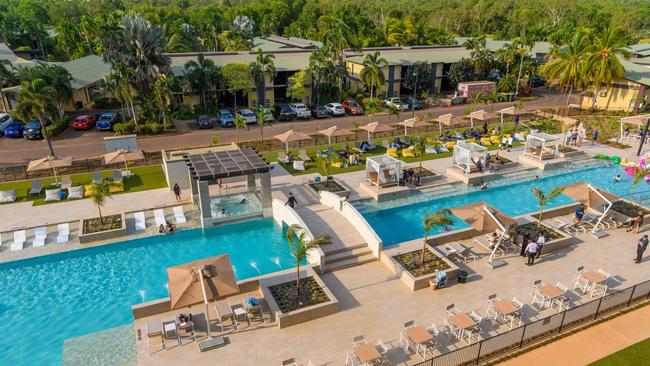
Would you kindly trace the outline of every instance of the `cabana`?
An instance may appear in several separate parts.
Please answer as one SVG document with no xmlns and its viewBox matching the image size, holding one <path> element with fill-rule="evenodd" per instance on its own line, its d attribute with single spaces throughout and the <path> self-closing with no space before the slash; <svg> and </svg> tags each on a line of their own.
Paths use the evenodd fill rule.
<svg viewBox="0 0 650 366">
<path fill-rule="evenodd" d="M 575 200 L 598 212 L 602 212 L 602 215 L 600 215 L 597 222 L 592 231 L 595 234 L 598 228 L 612 206 L 614 202 L 619 200 L 619 197 L 609 192 L 593 186 L 591 184 L 584 182 L 578 182 L 564 187 L 563 194 L 574 199 Z"/>
<path fill-rule="evenodd" d="M 470 120 L 470 127 L 473 128 L 474 126 L 474 120 L 477 120 L 483 122 L 491 120 L 496 118 L 496 116 L 483 110 L 477 110 L 464 117 L 465 118 L 469 118 Z"/>
<path fill-rule="evenodd" d="M 377 133 L 385 132 L 389 132 L 393 130 L 393 128 L 387 125 L 380 124 L 379 122 L 372 122 L 367 125 L 359 127 L 359 129 L 366 130 L 368 133 L 368 140 L 370 140 L 372 135 L 372 134 Z"/>
<path fill-rule="evenodd" d="M 430 126 L 430 124 L 424 121 L 422 121 L 417 118 L 410 118 L 396 124 L 403 126 L 404 126 L 404 132 L 405 136 L 408 135 L 408 128 L 415 129 L 413 128 L 425 127 Z"/>
<path fill-rule="evenodd" d="M 366 160 L 366 181 L 368 182 L 378 190 L 382 186 L 396 185 L 399 184 L 399 177 L 401 170 L 402 161 L 394 158 L 386 154 L 382 155 L 369 157 Z"/>
<path fill-rule="evenodd" d="M 510 115 L 514 117 L 516 116 L 527 115 L 533 114 L 533 111 L 524 109 L 516 109 L 514 105 L 511 107 L 505 108 L 498 111 L 500 115 L 501 130 L 503 133 L 504 115 Z"/>
<path fill-rule="evenodd" d="M 454 147 L 452 165 L 461 168 L 466 175 L 479 170 L 476 163 L 480 157 L 484 164 L 487 158 L 488 149 L 485 147 L 475 143 L 459 142 Z"/>
<path fill-rule="evenodd" d="M 464 124 L 464 120 L 449 113 L 449 114 L 442 115 L 438 117 L 433 120 L 434 122 L 438 122 L 439 126 L 439 132 L 441 135 L 442 131 L 442 126 L 443 124 L 449 127 L 458 127 L 463 125 Z"/>
<path fill-rule="evenodd" d="M 650 114 L 644 114 L 646 115 L 641 115 L 622 118 L 620 120 L 620 138 L 619 142 L 623 142 L 624 129 L 624 125 L 627 124 L 636 125 L 638 129 L 642 127 L 645 127 L 646 124 L 648 119 L 650 119 Z"/>
<path fill-rule="evenodd" d="M 542 132 L 536 132 L 528 134 L 524 151 L 524 155 L 529 155 L 540 160 L 554 159 L 558 156 L 560 139 L 558 137 Z"/>
</svg>

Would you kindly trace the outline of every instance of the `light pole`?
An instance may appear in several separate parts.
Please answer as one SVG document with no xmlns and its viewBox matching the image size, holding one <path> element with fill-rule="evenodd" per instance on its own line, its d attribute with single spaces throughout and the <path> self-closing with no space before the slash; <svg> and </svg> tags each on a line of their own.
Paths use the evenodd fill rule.
<svg viewBox="0 0 650 366">
<path fill-rule="evenodd" d="M 412 106 L 411 104 L 412 112 L 412 116 L 415 116 L 415 107 L 417 92 L 417 79 L 418 75 L 417 70 L 415 67 L 414 70 L 413 74 L 415 78 L 414 88 L 413 95 Z"/>
</svg>

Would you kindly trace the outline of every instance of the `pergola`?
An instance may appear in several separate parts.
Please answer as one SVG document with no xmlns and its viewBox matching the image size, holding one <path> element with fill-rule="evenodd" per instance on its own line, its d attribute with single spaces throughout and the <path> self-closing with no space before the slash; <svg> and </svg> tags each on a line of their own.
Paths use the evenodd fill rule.
<svg viewBox="0 0 650 366">
<path fill-rule="evenodd" d="M 402 161 L 394 158 L 386 154 L 383 155 L 373 156 L 366 158 L 366 167 L 365 171 L 366 175 L 366 181 L 377 188 L 377 190 L 382 186 L 395 185 L 399 183 L 399 176 L 401 169 Z"/>
<path fill-rule="evenodd" d="M 485 161 L 487 157 L 488 150 L 486 147 L 470 142 L 458 142 L 454 147 L 452 164 L 462 169 L 465 174 L 468 174 L 477 170 L 476 161 L 481 158 Z"/>
<path fill-rule="evenodd" d="M 474 126 L 474 120 L 482 121 L 482 122 L 497 118 L 494 114 L 489 113 L 484 110 L 477 110 L 464 117 L 465 118 L 469 118 L 470 120 L 470 127 L 473 128 Z"/>
<path fill-rule="evenodd" d="M 558 157 L 560 139 L 558 137 L 542 132 L 534 132 L 527 136 L 524 154 L 532 156 L 540 160 L 552 159 Z"/>
<path fill-rule="evenodd" d="M 424 121 L 422 121 L 417 118 L 410 118 L 396 124 L 403 126 L 404 126 L 404 133 L 406 136 L 408 133 L 408 128 L 414 129 L 412 128 L 426 127 L 430 125 L 430 124 Z"/>
<path fill-rule="evenodd" d="M 504 115 L 518 116 L 525 115 L 533 114 L 533 111 L 524 109 L 516 109 L 514 105 L 511 107 L 505 108 L 498 111 L 500 115 L 501 130 L 503 131 Z"/>
<path fill-rule="evenodd" d="M 183 156 L 188 168 L 193 202 L 198 204 L 201 212 L 201 221 L 203 226 L 211 224 L 213 219 L 210 207 L 209 184 L 220 182 L 223 178 L 247 177 L 247 192 L 256 192 L 255 175 L 260 175 L 261 187 L 260 199 L 265 216 L 270 214 L 271 202 L 271 182 L 269 165 L 251 148 L 243 148 L 238 150 L 211 151 L 195 154 L 187 154 Z"/>
<path fill-rule="evenodd" d="M 461 126 L 464 124 L 464 120 L 449 113 L 449 114 L 442 115 L 438 117 L 433 120 L 434 122 L 438 122 L 439 126 L 439 133 L 441 133 L 443 124 L 449 127 L 454 127 Z"/>
<path fill-rule="evenodd" d="M 638 129 L 639 128 L 646 125 L 648 119 L 650 119 L 650 114 L 644 114 L 646 115 L 641 115 L 622 118 L 620 120 L 620 138 L 619 142 L 622 141 L 623 137 L 624 125 L 629 124 L 636 125 Z"/>
</svg>

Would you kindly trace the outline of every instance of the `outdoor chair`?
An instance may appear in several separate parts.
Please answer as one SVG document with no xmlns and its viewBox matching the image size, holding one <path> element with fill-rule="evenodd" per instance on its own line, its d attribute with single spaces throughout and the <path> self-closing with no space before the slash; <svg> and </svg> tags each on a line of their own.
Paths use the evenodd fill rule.
<svg viewBox="0 0 650 366">
<path fill-rule="evenodd" d="M 217 318 L 217 320 L 222 332 L 224 331 L 224 323 L 223 325 L 224 320 L 229 319 L 231 322 L 231 326 L 235 329 L 237 329 L 237 324 L 232 308 L 230 304 L 227 300 L 223 300 L 215 303 L 215 307 Z"/>
<path fill-rule="evenodd" d="M 39 179 L 33 179 L 32 182 L 31 188 L 29 192 L 29 196 L 34 195 L 40 195 L 43 188 L 42 181 Z"/>
<path fill-rule="evenodd" d="M 122 182 L 123 180 L 123 176 L 120 170 L 113 170 L 112 173 L 112 181 L 115 182 Z"/>
<path fill-rule="evenodd" d="M 282 361 L 282 366 L 297 366 L 297 365 L 294 358 L 290 358 Z"/>
<path fill-rule="evenodd" d="M 65 175 L 61 177 L 61 183 L 60 188 L 63 189 L 68 189 L 72 187 L 72 183 L 70 175 Z"/>
<path fill-rule="evenodd" d="M 58 224 L 57 229 L 58 233 L 57 234 L 57 243 L 59 244 L 63 244 L 68 243 L 69 239 L 69 235 L 70 231 L 69 227 L 69 223 L 61 223 L 63 224 Z"/>
<path fill-rule="evenodd" d="M 250 327 L 251 323 L 250 318 L 249 319 L 248 313 L 244 306 L 241 304 L 236 304 L 231 306 L 233 314 L 233 318 L 235 321 L 237 328 L 239 328 L 239 323 L 240 319 L 244 319 L 249 325 Z"/>
<path fill-rule="evenodd" d="M 358 359 L 356 355 L 353 351 L 346 351 L 346 361 L 345 365 L 348 366 L 356 366 L 360 364 Z"/>
<path fill-rule="evenodd" d="M 574 276 L 573 282 L 574 284 L 573 288 L 575 289 L 579 289 L 581 292 L 585 293 L 588 289 L 589 285 L 589 281 L 588 281 L 581 276 L 584 272 L 584 266 L 579 266 L 581 267 L 578 267 Z"/>
<path fill-rule="evenodd" d="M 183 224 L 187 222 L 184 212 L 183 207 L 181 206 L 177 206 L 173 208 L 173 211 L 175 218 L 177 224 Z"/>
<path fill-rule="evenodd" d="M 415 346 L 406 332 L 409 328 L 414 327 L 414 321 L 411 320 L 404 323 L 403 326 L 402 330 L 400 332 L 400 344 L 405 351 L 405 352 L 409 352 L 410 348 Z"/>
<path fill-rule="evenodd" d="M 102 174 L 103 173 L 95 171 L 97 172 L 92 172 L 92 184 L 101 183 L 103 180 Z"/>
<path fill-rule="evenodd" d="M 608 290 L 608 286 L 605 284 L 596 284 L 593 288 L 591 292 L 591 296 L 594 297 L 601 297 L 606 295 Z"/>
<path fill-rule="evenodd" d="M 305 149 L 300 149 L 299 152 L 299 157 L 304 161 L 310 161 L 312 160 L 308 155 Z"/>
<path fill-rule="evenodd" d="M 165 349 L 167 349 L 166 342 L 170 339 L 174 339 L 178 342 L 178 346 L 182 346 L 176 320 L 162 321 L 163 334 L 163 338 L 165 345 Z"/>
<path fill-rule="evenodd" d="M 160 319 L 151 319 L 146 322 L 146 333 L 147 341 L 146 339 L 147 346 L 147 350 L 148 348 L 150 354 L 154 352 L 151 352 L 152 347 L 161 347 L 161 350 L 165 348 L 164 337 L 162 331 L 162 323 Z M 158 338 L 160 339 L 159 343 L 152 343 L 151 338 Z"/>
<path fill-rule="evenodd" d="M 33 242 L 33 247 L 41 247 L 45 245 L 45 243 L 47 236 L 47 228 L 45 227 L 37 227 L 35 230 L 35 236 Z"/>
<path fill-rule="evenodd" d="M 555 286 L 556 287 L 561 290 L 563 294 L 560 296 L 552 300 L 551 305 L 551 307 L 557 307 L 557 311 L 560 312 L 569 308 L 571 298 L 568 295 L 568 288 L 559 282 L 557 282 Z"/>
<path fill-rule="evenodd" d="M 25 230 L 14 231 L 14 240 L 10 248 L 11 251 L 23 250 L 24 243 L 26 240 L 26 234 Z"/>
<path fill-rule="evenodd" d="M 146 229 L 146 223 L 145 216 L 144 212 L 137 212 L 135 213 L 134 214 L 134 230 L 137 231 L 142 231 Z"/>
</svg>

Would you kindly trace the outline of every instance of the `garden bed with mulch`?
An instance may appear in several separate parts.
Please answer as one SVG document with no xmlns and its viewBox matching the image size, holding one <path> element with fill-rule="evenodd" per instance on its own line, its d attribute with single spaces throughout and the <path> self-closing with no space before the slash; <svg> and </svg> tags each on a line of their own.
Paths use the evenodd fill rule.
<svg viewBox="0 0 650 366">
<path fill-rule="evenodd" d="M 425 250 L 424 264 L 420 262 L 421 254 L 421 250 L 416 250 L 391 257 L 396 261 L 412 275 L 416 277 L 424 276 L 429 274 L 433 274 L 437 272 L 447 270 L 451 268 L 444 260 L 429 250 Z"/>
<path fill-rule="evenodd" d="M 630 217 L 636 217 L 641 211 L 645 215 L 649 214 L 650 212 L 644 208 L 628 201 L 617 201 L 612 204 L 611 210 L 619 213 L 625 216 Z"/>
<path fill-rule="evenodd" d="M 632 147 L 629 145 L 625 144 L 614 141 L 606 141 L 602 143 L 605 145 L 619 149 L 626 149 Z"/>
<path fill-rule="evenodd" d="M 570 147 L 566 145 L 559 145 L 559 152 L 563 153 L 567 153 L 576 152 L 579 150 Z"/>
<path fill-rule="evenodd" d="M 102 220 L 98 217 L 83 220 L 83 234 L 92 234 L 101 232 L 115 230 L 123 228 L 122 215 L 118 215 L 114 215 L 104 216 Z"/>
<path fill-rule="evenodd" d="M 312 182 L 306 183 L 310 188 L 317 192 L 324 191 L 330 192 L 338 195 L 342 197 L 346 197 L 350 195 L 350 191 L 334 178 L 330 177 L 318 182 Z"/>
<path fill-rule="evenodd" d="M 300 292 L 297 291 L 296 281 L 292 281 L 271 286 L 268 289 L 279 308 L 282 313 L 286 313 L 330 301 L 328 296 L 313 277 L 308 277 L 300 280 Z"/>
<path fill-rule="evenodd" d="M 536 240 L 539 234 L 540 230 L 544 232 L 544 235 L 547 242 L 552 240 L 559 239 L 565 236 L 551 228 L 547 226 L 542 224 L 538 227 L 537 222 L 532 222 L 517 226 L 517 232 L 521 235 L 528 234 L 531 240 Z"/>
</svg>

